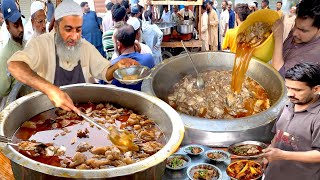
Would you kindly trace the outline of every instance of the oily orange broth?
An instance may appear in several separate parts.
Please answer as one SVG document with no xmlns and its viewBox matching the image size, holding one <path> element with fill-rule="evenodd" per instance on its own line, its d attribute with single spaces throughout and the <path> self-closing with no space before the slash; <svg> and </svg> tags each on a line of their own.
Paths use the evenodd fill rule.
<svg viewBox="0 0 320 180">
<path fill-rule="evenodd" d="M 48 157 L 44 155 L 42 155 L 35 157 L 28 155 L 28 153 L 35 153 L 31 151 L 19 150 L 20 153 L 36 161 L 55 166 L 60 166 L 60 161 L 66 157 L 73 157 L 75 154 L 77 146 L 82 142 L 87 142 L 94 147 L 109 146 L 113 145 L 109 139 L 107 133 L 101 130 L 94 126 L 92 128 L 88 122 L 76 123 L 78 124 L 72 123 L 65 127 L 71 132 L 63 136 L 60 135 L 54 138 L 55 134 L 63 132 L 62 127 L 59 125 L 55 130 L 51 126 L 50 120 L 59 117 L 54 113 L 58 108 L 54 108 L 35 116 L 29 120 L 35 122 L 45 120 L 45 123 L 41 124 L 42 125 L 37 124 L 37 128 L 33 129 L 21 127 L 17 130 L 13 137 L 13 142 L 19 142 L 23 140 L 34 140 L 45 144 L 48 143 L 53 143 L 54 146 L 58 147 L 63 146 L 67 148 L 65 155 L 57 157 L 57 156 Z M 115 123 L 117 127 L 121 129 L 125 127 L 130 114 L 125 113 L 116 119 Z M 89 131 L 89 138 L 78 138 L 77 133 L 79 129 L 84 131 L 86 127 Z M 87 151 L 88 152 L 81 152 L 86 155 L 89 160 L 93 155 L 93 154 Z M 164 136 L 157 141 L 163 143 L 166 141 Z M 81 107 L 88 108 L 87 104 L 85 105 L 77 105 L 77 107 Z M 71 144 L 71 140 L 76 137 L 76 142 L 73 144 Z M 96 120 L 100 119 L 97 117 L 90 117 Z M 111 124 L 105 123 L 106 127 Z M 160 132 L 160 129 L 157 125 L 156 127 Z M 82 120 L 82 117 L 77 120 Z M 93 104 L 92 108 L 95 109 Z"/>
</svg>

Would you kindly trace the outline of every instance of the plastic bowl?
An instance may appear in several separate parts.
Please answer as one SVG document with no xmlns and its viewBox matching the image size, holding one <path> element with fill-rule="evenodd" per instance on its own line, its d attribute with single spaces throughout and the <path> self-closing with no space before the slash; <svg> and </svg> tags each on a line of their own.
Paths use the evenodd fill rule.
<svg viewBox="0 0 320 180">
<path fill-rule="evenodd" d="M 171 155 L 171 156 L 167 158 L 166 163 L 166 168 L 173 170 L 179 170 L 183 169 L 188 166 L 191 162 L 191 158 L 187 155 L 183 154 L 175 154 Z M 182 159 L 186 161 L 183 165 L 183 166 L 175 168 L 170 166 L 168 163 L 170 160 L 170 159 L 177 158 L 177 157 Z"/>
<path fill-rule="evenodd" d="M 187 169 L 187 173 L 188 177 L 192 180 L 194 180 L 194 173 L 195 173 L 197 169 L 201 169 L 214 170 L 216 171 L 218 175 L 217 177 L 214 177 L 210 180 L 222 180 L 222 174 L 221 170 L 217 167 L 213 165 L 206 163 L 201 163 L 191 166 Z"/>
<path fill-rule="evenodd" d="M 265 22 L 271 24 L 273 24 L 280 18 L 277 12 L 273 10 L 268 9 L 264 9 L 255 12 L 249 15 L 245 21 L 240 25 L 238 30 L 238 34 L 244 31 L 250 26 L 256 22 Z M 260 60 L 264 62 L 267 62 L 271 60 L 273 54 L 274 48 L 274 37 L 272 32 L 269 37 L 261 44 L 257 47 L 253 53 L 253 56 Z"/>
<path fill-rule="evenodd" d="M 144 66 L 131 66 L 127 68 L 120 68 L 115 71 L 114 71 L 113 75 L 115 79 L 119 81 L 120 83 L 128 85 L 134 85 L 139 83 L 149 76 L 151 74 L 151 70 L 148 67 Z"/>
</svg>

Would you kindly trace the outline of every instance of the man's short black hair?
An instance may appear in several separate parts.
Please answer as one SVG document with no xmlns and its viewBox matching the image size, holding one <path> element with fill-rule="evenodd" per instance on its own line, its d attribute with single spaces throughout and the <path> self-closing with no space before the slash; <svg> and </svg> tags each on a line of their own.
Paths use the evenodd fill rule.
<svg viewBox="0 0 320 180">
<path fill-rule="evenodd" d="M 116 22 L 122 21 L 126 15 L 126 9 L 118 3 L 117 3 L 113 5 L 111 9 L 112 15 L 113 20 Z"/>
<path fill-rule="evenodd" d="M 237 4 L 235 8 L 235 12 L 238 16 L 240 20 L 241 21 L 243 22 L 248 16 L 249 14 L 250 16 L 251 10 L 249 8 L 248 4 L 242 3 L 238 4 Z"/>
<path fill-rule="evenodd" d="M 314 20 L 313 25 L 315 27 L 319 29 L 320 27 L 320 1 L 318 0 L 302 0 L 297 6 L 297 17 L 300 18 L 304 19 L 311 18 Z"/>
<path fill-rule="evenodd" d="M 290 80 L 304 82 L 311 88 L 316 87 L 314 86 L 320 85 L 320 64 L 310 63 L 300 63 L 298 64 L 286 71 L 285 76 L 285 78 Z"/>
<path fill-rule="evenodd" d="M 121 5 L 125 7 L 125 9 L 128 9 L 130 6 L 130 4 L 128 0 L 123 0 L 121 3 Z"/>
<path fill-rule="evenodd" d="M 87 2 L 82 2 L 81 1 L 80 6 L 83 7 L 89 3 Z"/>
<path fill-rule="evenodd" d="M 269 4 L 269 0 L 262 0 L 262 2 L 265 2 L 268 6 Z"/>
<path fill-rule="evenodd" d="M 277 3 L 280 3 L 282 5 L 283 4 L 282 1 L 277 1 Z"/>
<path fill-rule="evenodd" d="M 168 5 L 163 5 L 163 9 L 166 8 L 168 8 Z"/>
<path fill-rule="evenodd" d="M 223 0 L 221 4 L 224 2 L 227 4 L 225 5 L 228 5 L 228 1 L 227 0 Z"/>
<path fill-rule="evenodd" d="M 118 29 L 116 34 L 115 37 L 116 40 L 123 44 L 124 47 L 130 47 L 134 45 L 136 34 L 133 27 L 131 25 L 125 24 Z"/>
<path fill-rule="evenodd" d="M 208 9 L 206 7 L 207 3 L 205 1 L 201 6 L 202 9 L 204 10 Z"/>
<path fill-rule="evenodd" d="M 106 8 L 107 10 L 111 10 L 113 5 L 115 5 L 111 2 L 109 2 L 108 4 L 107 2 Z"/>
<path fill-rule="evenodd" d="M 144 16 L 145 20 L 148 21 L 152 21 L 152 12 L 150 10 L 146 10 L 148 11 L 145 11 Z"/>
</svg>

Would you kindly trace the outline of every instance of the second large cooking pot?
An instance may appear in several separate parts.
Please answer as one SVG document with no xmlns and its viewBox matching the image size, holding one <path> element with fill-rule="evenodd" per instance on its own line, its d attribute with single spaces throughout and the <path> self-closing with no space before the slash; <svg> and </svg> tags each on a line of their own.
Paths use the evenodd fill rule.
<svg viewBox="0 0 320 180">
<path fill-rule="evenodd" d="M 162 31 L 164 36 L 167 35 L 171 35 L 172 29 L 175 25 L 176 27 L 176 24 L 174 23 L 160 22 L 162 23 L 158 23 L 157 25 L 161 31 Z"/>
<path fill-rule="evenodd" d="M 159 151 L 155 154 L 141 161 L 125 166 L 107 169 L 91 170 L 84 170 L 70 169 L 52 166 L 37 162 L 26 157 L 19 153 L 13 147 L 0 143 L 0 151 L 7 156 L 11 161 L 13 173 L 16 179 L 51 179 L 70 178 L 85 179 L 89 178 L 100 179 L 104 178 L 125 179 L 161 179 L 164 173 L 165 165 L 163 161 L 178 149 L 184 135 L 184 128 L 180 116 L 168 105 L 159 99 L 141 92 L 111 86 L 87 84 L 78 84 L 62 87 L 62 88 L 74 101 L 79 103 L 96 102 L 103 102 L 108 101 L 144 114 L 155 120 L 166 137 L 166 145 Z M 53 106 L 47 96 L 39 92 L 36 92 L 20 98 L 9 105 L 0 113 L 0 135 L 11 137 L 23 122 L 38 114 L 53 108 Z"/>
<path fill-rule="evenodd" d="M 194 22 L 190 20 L 183 20 L 185 21 L 180 21 L 177 26 L 177 31 L 182 34 L 188 34 L 193 33 L 194 29 Z"/>
<path fill-rule="evenodd" d="M 257 81 L 268 93 L 271 104 L 270 108 L 260 113 L 248 117 L 233 119 L 208 119 L 196 117 L 181 113 L 179 113 L 183 121 L 186 128 L 186 132 L 183 144 L 194 143 L 198 143 L 211 146 L 219 146 L 226 147 L 234 143 L 246 140 L 256 140 L 266 142 L 270 142 L 274 135 L 271 132 L 275 119 L 282 108 L 286 100 L 286 96 L 283 78 L 280 75 L 273 67 L 256 59 L 252 58 L 248 68 L 247 75 Z M 164 61 L 160 64 L 156 66 L 149 79 L 144 80 L 142 86 L 142 91 L 155 96 L 167 102 L 168 95 L 172 90 L 173 85 L 185 76 L 189 74 L 196 74 L 186 54 L 177 56 L 173 57 Z M 191 54 L 199 71 L 204 71 L 209 69 L 224 70 L 232 70 L 235 56 L 233 53 L 219 52 L 202 52 L 200 53 L 193 53 Z"/>
</svg>

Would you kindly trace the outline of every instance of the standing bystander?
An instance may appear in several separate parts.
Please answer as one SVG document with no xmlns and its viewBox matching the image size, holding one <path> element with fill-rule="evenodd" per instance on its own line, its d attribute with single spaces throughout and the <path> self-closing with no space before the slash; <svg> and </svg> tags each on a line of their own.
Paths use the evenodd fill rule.
<svg viewBox="0 0 320 180">
<path fill-rule="evenodd" d="M 102 33 L 100 28 L 100 24 L 97 16 L 95 12 L 94 11 L 90 11 L 90 6 L 89 8 L 88 2 L 82 2 L 80 5 L 82 9 L 83 13 L 82 35 L 82 37 L 95 46 L 98 51 L 99 51 L 101 55 L 105 57 L 105 52 L 103 51 L 102 38 Z"/>
</svg>

